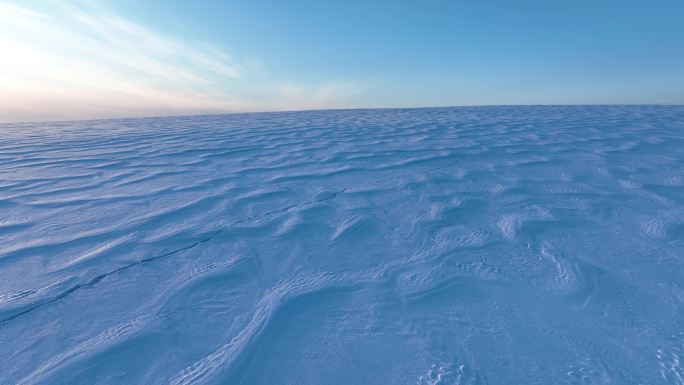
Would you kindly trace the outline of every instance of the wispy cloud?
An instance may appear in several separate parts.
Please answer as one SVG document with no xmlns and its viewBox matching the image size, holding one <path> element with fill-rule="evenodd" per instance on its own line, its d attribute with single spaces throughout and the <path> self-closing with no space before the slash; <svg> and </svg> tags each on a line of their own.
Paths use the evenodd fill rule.
<svg viewBox="0 0 684 385">
<path fill-rule="evenodd" d="M 226 53 L 206 43 L 191 43 L 163 35 L 104 10 L 67 7 L 53 7 L 49 12 L 32 10 L 12 4 L 0 4 L 0 48 L 3 58 L 0 62 L 0 121 L 52 118 L 70 118 L 230 111 L 247 108 L 247 103 L 226 91 L 227 82 L 245 75 L 246 68 Z"/>
<path fill-rule="evenodd" d="M 345 98 L 357 92 L 352 84 L 334 83 L 307 86 L 295 85 L 291 82 L 271 80 L 272 84 L 263 87 L 263 80 L 257 91 L 249 89 L 250 78 L 259 76 L 260 70 L 254 70 L 253 59 L 241 61 L 219 48 L 205 42 L 187 40 L 161 33 L 107 10 L 91 6 L 79 6 L 50 3 L 37 9 L 3 2 L 0 6 L 0 121 L 35 120 L 202 113 L 279 109 L 319 108 L 342 106 Z"/>
</svg>

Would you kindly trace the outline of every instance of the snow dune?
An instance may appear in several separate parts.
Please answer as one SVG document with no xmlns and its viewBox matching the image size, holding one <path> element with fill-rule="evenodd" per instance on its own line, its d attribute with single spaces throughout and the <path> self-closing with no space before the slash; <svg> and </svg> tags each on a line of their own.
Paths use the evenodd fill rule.
<svg viewBox="0 0 684 385">
<path fill-rule="evenodd" d="M 684 245 L 684 106 L 537 106 L 326 111 L 0 125 L 0 383 L 219 384 L 684 384 Z"/>
</svg>

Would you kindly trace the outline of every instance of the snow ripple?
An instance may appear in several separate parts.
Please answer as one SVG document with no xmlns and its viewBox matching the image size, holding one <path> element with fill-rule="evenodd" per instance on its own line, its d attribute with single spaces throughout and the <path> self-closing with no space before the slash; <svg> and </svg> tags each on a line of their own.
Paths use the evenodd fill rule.
<svg viewBox="0 0 684 385">
<path fill-rule="evenodd" d="M 546 106 L 325 111 L 0 125 L 0 383 L 346 384 L 625 383 L 681 383 L 684 318 L 684 108 L 652 106 Z"/>
</svg>

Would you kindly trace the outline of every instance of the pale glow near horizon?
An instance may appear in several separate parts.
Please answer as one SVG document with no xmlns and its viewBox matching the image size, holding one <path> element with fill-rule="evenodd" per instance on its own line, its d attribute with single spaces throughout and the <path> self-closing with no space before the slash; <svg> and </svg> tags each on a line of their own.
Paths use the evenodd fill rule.
<svg viewBox="0 0 684 385">
<path fill-rule="evenodd" d="M 0 4 L 0 51 L 3 57 L 0 61 L 0 121 L 78 119 L 129 116 L 143 116 L 327 107 L 344 103 L 341 98 L 358 92 L 352 84 L 334 83 L 319 85 L 303 85 L 282 80 L 254 88 L 249 82 L 264 70 L 253 60 L 237 60 L 227 53 L 205 42 L 181 40 L 152 30 L 106 10 L 69 6 L 55 7 L 48 12 L 32 10 L 14 4 Z"/>
</svg>

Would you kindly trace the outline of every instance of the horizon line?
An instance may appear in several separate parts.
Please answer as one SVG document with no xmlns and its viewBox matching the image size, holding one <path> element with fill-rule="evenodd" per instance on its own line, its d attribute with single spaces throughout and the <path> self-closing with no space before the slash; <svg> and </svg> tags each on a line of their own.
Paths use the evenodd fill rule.
<svg viewBox="0 0 684 385">
<path fill-rule="evenodd" d="M 580 107 L 584 106 L 597 107 L 603 106 L 608 107 L 631 106 L 684 106 L 684 102 L 666 102 L 662 103 L 590 103 L 568 104 L 490 104 L 456 105 L 428 106 L 418 107 L 350 107 L 276 110 L 232 111 L 211 113 L 156 115 L 147 115 L 120 117 L 109 117 L 77 119 L 35 120 L 0 121 L 0 126 L 19 124 L 29 125 L 34 124 L 59 123 L 94 122 L 109 121 L 132 120 L 140 120 L 173 118 L 209 117 L 231 115 L 269 114 L 286 113 L 314 112 L 337 111 L 358 111 L 381 110 L 409 110 L 428 109 L 461 108 L 502 107 Z"/>
</svg>

